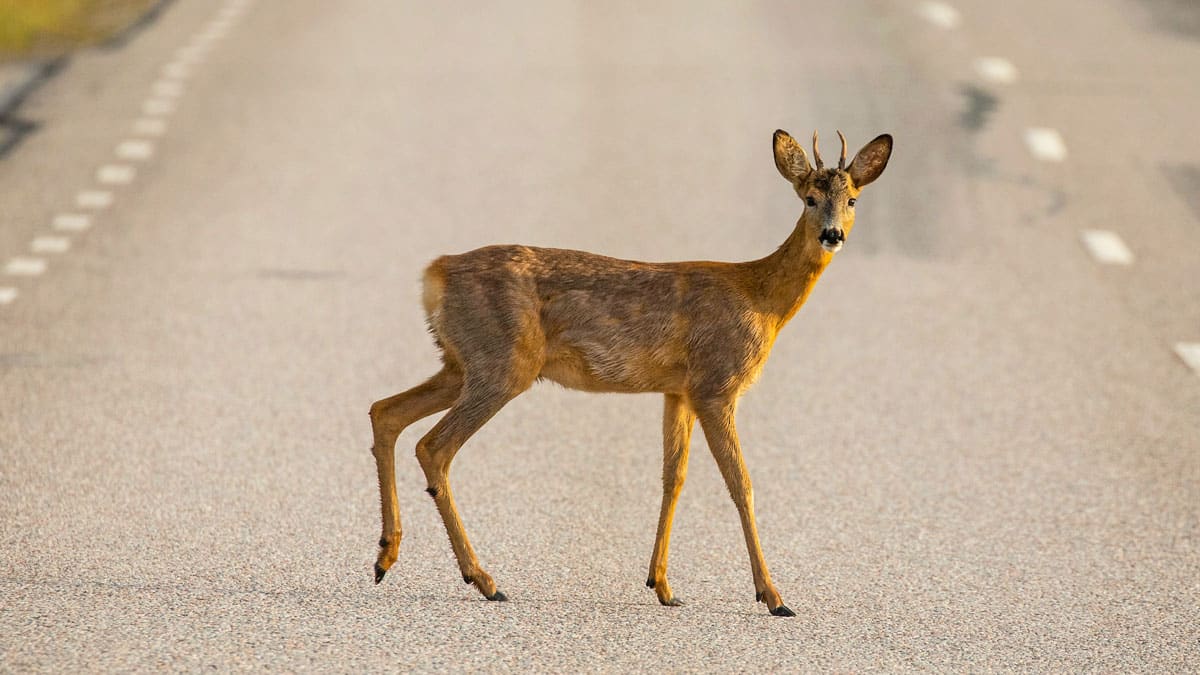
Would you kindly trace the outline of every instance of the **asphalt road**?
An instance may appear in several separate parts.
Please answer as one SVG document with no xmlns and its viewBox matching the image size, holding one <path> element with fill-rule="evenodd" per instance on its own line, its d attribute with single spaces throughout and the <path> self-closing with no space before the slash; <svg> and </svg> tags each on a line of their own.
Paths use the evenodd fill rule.
<svg viewBox="0 0 1200 675">
<path fill-rule="evenodd" d="M 18 115 L 37 126 L 0 161 L 0 263 L 0 301 L 0 482 L 0 671 L 274 667 L 288 670 L 1191 671 L 1200 669 L 1200 378 L 1174 350 L 1200 340 L 1199 10 L 1170 0 L 1069 2 L 621 3 L 520 3 L 451 11 L 435 3 L 178 1 L 124 46 L 82 54 L 26 100 Z M 773 618 L 757 604 L 737 516 L 698 432 L 672 538 L 670 584 L 687 605 L 664 609 L 644 585 L 660 501 L 660 399 L 650 396 L 587 395 L 543 384 L 511 403 L 459 453 L 451 477 L 472 543 L 510 602 L 490 604 L 462 582 L 411 447 L 436 418 L 415 424 L 398 441 L 398 486 L 406 533 L 399 560 L 381 586 L 371 583 L 379 516 L 367 407 L 436 371 L 435 351 L 423 327 L 417 278 L 429 259 L 489 243 L 546 244 L 644 260 L 747 259 L 771 252 L 789 233 L 802 205 L 774 170 L 769 138 L 779 126 L 802 138 L 818 127 L 831 154 L 839 127 L 855 148 L 882 131 L 897 138 L 890 168 L 861 198 L 856 228 L 739 408 L 765 558 L 794 619 Z M 1084 229 L 1114 232 L 1133 255 L 1132 265 L 1102 264 L 1081 242 Z M 78 191 L 110 190 L 111 206 L 78 208 Z M 88 230 L 54 228 L 56 215 L 91 213 Z"/>
</svg>

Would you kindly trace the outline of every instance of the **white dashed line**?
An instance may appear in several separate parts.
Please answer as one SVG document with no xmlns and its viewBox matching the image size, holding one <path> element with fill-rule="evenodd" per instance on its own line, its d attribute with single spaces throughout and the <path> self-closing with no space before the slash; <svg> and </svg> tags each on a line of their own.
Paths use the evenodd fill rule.
<svg viewBox="0 0 1200 675">
<path fill-rule="evenodd" d="M 1028 128 L 1025 133 L 1025 139 L 1031 153 L 1037 158 L 1044 161 L 1063 162 L 1067 156 L 1067 148 L 1061 136 L 1054 128 Z"/>
<path fill-rule="evenodd" d="M 153 155 L 154 149 L 153 143 L 148 140 L 132 139 L 121 142 L 115 149 L 115 153 L 119 158 L 129 160 L 144 160 L 148 159 Z"/>
<path fill-rule="evenodd" d="M 998 57 L 984 57 L 975 60 L 975 69 L 983 78 L 991 82 L 1003 84 L 1010 84 L 1016 81 L 1018 73 L 1016 67 L 1006 59 Z"/>
<path fill-rule="evenodd" d="M 166 64 L 161 71 L 163 76 L 172 79 L 182 79 L 187 78 L 190 74 L 190 70 L 187 64 L 177 61 Z"/>
<path fill-rule="evenodd" d="M 47 265 L 46 261 L 40 258 L 24 257 L 14 257 L 8 261 L 5 267 L 5 273 L 12 276 L 35 276 L 40 275 L 45 272 Z"/>
<path fill-rule="evenodd" d="M 112 204 L 114 200 L 114 196 L 112 192 L 100 190 L 84 190 L 76 194 L 76 203 L 80 208 L 101 209 L 106 208 Z"/>
<path fill-rule="evenodd" d="M 928 21 L 941 28 L 946 29 L 953 29 L 959 25 L 961 18 L 960 14 L 957 9 L 947 4 L 930 0 L 926 0 L 918 5 L 918 13 Z"/>
<path fill-rule="evenodd" d="M 1082 230 L 1081 237 L 1084 245 L 1093 258 L 1104 264 L 1131 265 L 1134 261 L 1133 253 L 1116 233 L 1105 230 Z"/>
<path fill-rule="evenodd" d="M 135 134 L 155 136 L 160 136 L 164 134 L 167 128 L 166 120 L 159 118 L 150 118 L 140 118 L 135 121 L 132 128 Z"/>
<path fill-rule="evenodd" d="M 12 303 L 18 297 L 18 289 L 11 287 L 0 287 L 0 305 L 7 305 Z"/>
<path fill-rule="evenodd" d="M 60 231 L 77 232 L 83 231 L 89 228 L 92 224 L 91 217 L 85 214 L 66 213 L 56 215 L 52 222 L 53 228 Z"/>
<path fill-rule="evenodd" d="M 70 238 L 63 236 L 40 236 L 33 239 L 30 247 L 32 252 L 37 253 L 62 253 L 67 251 L 70 247 Z"/>
<path fill-rule="evenodd" d="M 175 101 L 167 98 L 150 98 L 143 102 L 142 109 L 143 113 L 150 116 L 158 116 L 167 115 L 173 113 L 176 107 Z"/>
<path fill-rule="evenodd" d="M 183 83 L 177 80 L 162 79 L 157 81 L 151 86 L 155 96 L 165 98 L 176 98 L 182 95 L 184 88 Z"/>
<path fill-rule="evenodd" d="M 1174 348 L 1178 356 L 1195 372 L 1200 376 L 1200 343 L 1181 342 L 1176 344 Z"/>
<path fill-rule="evenodd" d="M 190 44 L 177 50 L 175 56 L 178 62 L 193 65 L 198 64 L 204 60 L 207 55 L 208 46 L 202 43 Z"/>
<path fill-rule="evenodd" d="M 117 165 L 104 165 L 97 170 L 96 178 L 99 183 L 113 185 L 122 185 L 131 183 L 135 177 L 136 171 L 132 166 L 126 165 Z"/>
</svg>

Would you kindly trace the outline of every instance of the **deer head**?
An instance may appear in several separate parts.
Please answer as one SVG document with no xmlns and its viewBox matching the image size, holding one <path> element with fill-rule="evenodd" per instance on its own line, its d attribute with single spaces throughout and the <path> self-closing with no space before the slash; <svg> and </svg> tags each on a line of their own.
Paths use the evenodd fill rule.
<svg viewBox="0 0 1200 675">
<path fill-rule="evenodd" d="M 837 168 L 825 168 L 819 151 L 817 132 L 813 136 L 813 157 L 816 167 L 811 166 L 804 150 L 794 138 L 782 129 L 774 133 L 773 144 L 775 163 L 782 176 L 792 184 L 796 193 L 806 203 L 800 222 L 806 235 L 817 241 L 826 252 L 833 253 L 839 250 L 853 226 L 855 217 L 854 207 L 862 188 L 877 179 L 886 168 L 892 149 L 892 137 L 887 134 L 880 135 L 864 146 L 847 166 L 847 144 L 844 136 L 838 131 L 841 142 L 841 153 Z"/>
</svg>

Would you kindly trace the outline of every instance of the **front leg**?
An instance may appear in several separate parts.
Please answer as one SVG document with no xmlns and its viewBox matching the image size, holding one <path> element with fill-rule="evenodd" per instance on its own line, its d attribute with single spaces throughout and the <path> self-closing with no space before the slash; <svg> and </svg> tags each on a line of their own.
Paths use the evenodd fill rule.
<svg viewBox="0 0 1200 675">
<path fill-rule="evenodd" d="M 718 465 L 727 487 L 738 511 L 750 559 L 756 591 L 756 600 L 766 603 L 772 615 L 789 617 L 796 615 L 783 602 L 771 579 L 762 553 L 755 522 L 751 481 L 743 459 L 735 425 L 736 399 L 729 399 L 696 406 L 696 412 L 711 451 Z"/>
<path fill-rule="evenodd" d="M 660 603 L 667 606 L 677 606 L 683 603 L 673 595 L 666 577 L 669 543 L 674 510 L 686 476 L 690 438 L 696 416 L 681 396 L 669 394 L 665 398 L 663 425 L 663 441 L 664 449 L 662 502 L 655 543 L 650 564 L 647 586 L 654 589 Z"/>
</svg>

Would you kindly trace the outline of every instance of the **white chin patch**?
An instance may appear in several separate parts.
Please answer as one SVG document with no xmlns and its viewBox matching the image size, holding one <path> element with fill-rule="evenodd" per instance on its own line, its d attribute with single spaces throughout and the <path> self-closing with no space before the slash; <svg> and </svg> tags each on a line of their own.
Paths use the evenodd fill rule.
<svg viewBox="0 0 1200 675">
<path fill-rule="evenodd" d="M 831 253 L 835 253 L 839 251 L 842 247 L 842 242 L 831 244 L 825 242 L 821 242 L 821 245 L 824 250 Z"/>
</svg>

